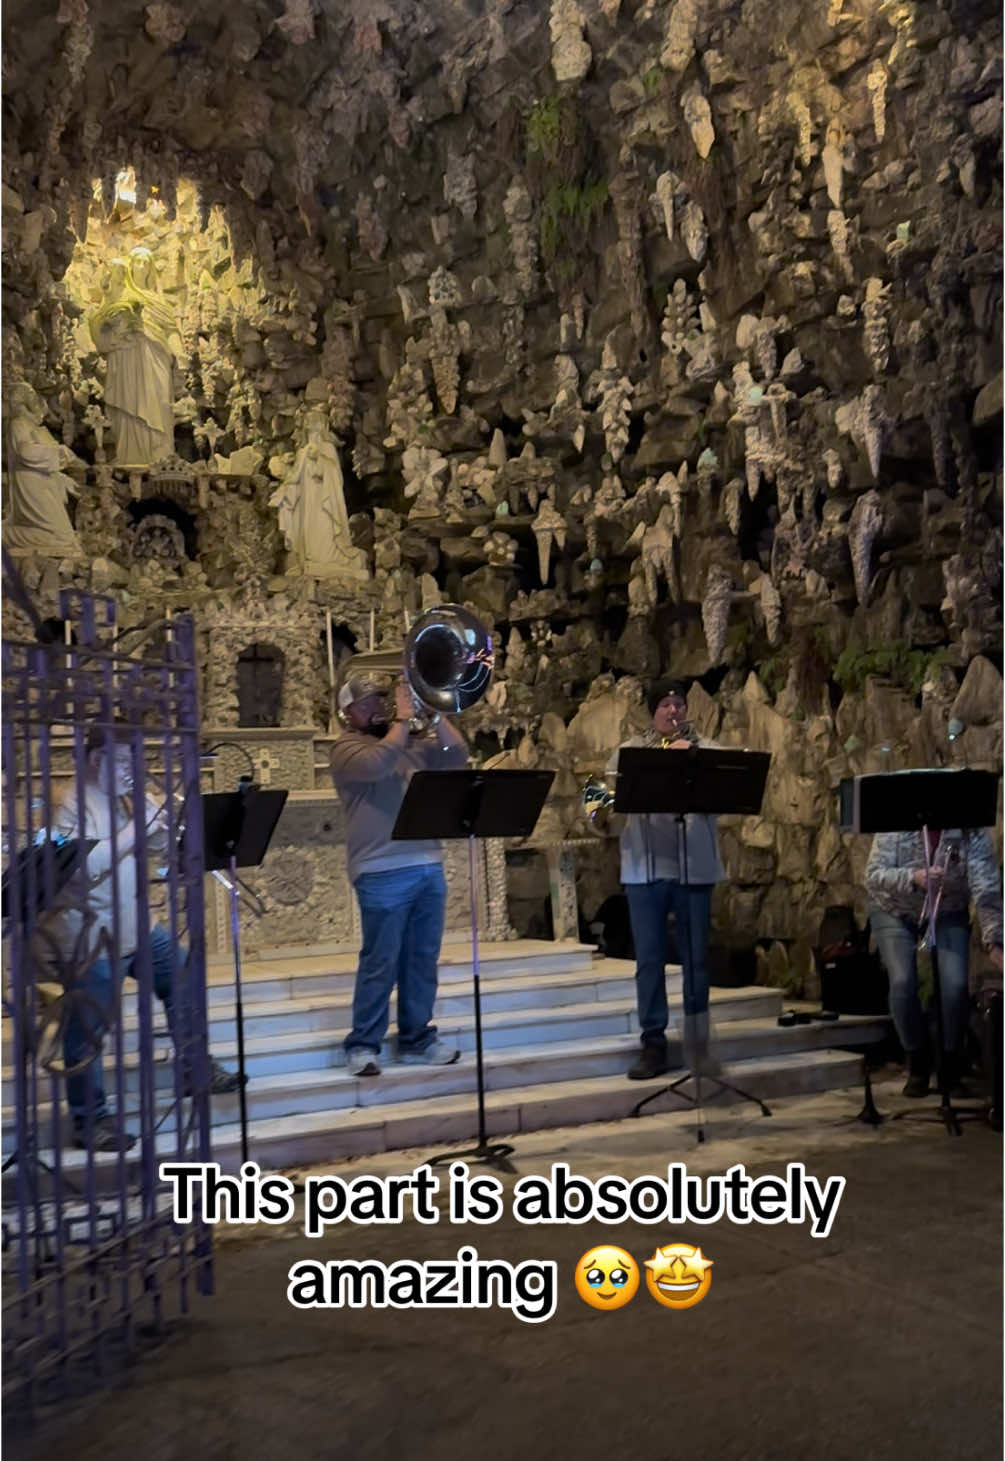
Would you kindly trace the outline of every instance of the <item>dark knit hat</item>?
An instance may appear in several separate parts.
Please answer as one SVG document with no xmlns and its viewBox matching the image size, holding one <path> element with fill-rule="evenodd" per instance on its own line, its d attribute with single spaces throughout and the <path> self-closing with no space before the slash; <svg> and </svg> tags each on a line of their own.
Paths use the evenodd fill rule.
<svg viewBox="0 0 1005 1461">
<path fill-rule="evenodd" d="M 647 695 L 647 704 L 650 715 L 654 714 L 657 707 L 666 696 L 670 694 L 678 695 L 686 702 L 688 690 L 686 682 L 678 680 L 663 679 L 652 684 Z"/>
</svg>

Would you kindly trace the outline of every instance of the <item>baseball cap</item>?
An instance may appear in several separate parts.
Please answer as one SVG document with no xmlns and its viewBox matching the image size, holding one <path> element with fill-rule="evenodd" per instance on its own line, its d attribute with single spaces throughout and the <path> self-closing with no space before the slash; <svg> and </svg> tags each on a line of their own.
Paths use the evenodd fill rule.
<svg viewBox="0 0 1005 1461">
<path fill-rule="evenodd" d="M 355 702 L 373 694 L 383 695 L 388 692 L 389 684 L 387 680 L 371 673 L 361 672 L 348 676 L 338 693 L 338 708 L 344 711 Z"/>
</svg>

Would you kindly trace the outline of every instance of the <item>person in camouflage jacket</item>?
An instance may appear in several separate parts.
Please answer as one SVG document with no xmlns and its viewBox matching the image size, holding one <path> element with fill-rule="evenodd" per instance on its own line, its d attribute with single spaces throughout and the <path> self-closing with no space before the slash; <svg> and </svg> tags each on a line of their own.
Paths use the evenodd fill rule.
<svg viewBox="0 0 1005 1461">
<path fill-rule="evenodd" d="M 986 829 L 928 832 L 932 885 L 939 897 L 935 944 L 939 962 L 947 1078 L 952 1086 L 961 1074 L 968 1012 L 970 923 L 969 906 L 972 900 L 985 946 L 995 970 L 1002 971 L 1002 906 L 1000 873 Z M 904 1095 L 924 1097 L 930 1087 L 931 1059 L 926 1027 L 918 998 L 917 951 L 925 909 L 926 867 L 925 832 L 878 833 L 873 842 L 866 870 L 870 925 L 890 981 L 890 1011 L 910 1067 Z"/>
</svg>

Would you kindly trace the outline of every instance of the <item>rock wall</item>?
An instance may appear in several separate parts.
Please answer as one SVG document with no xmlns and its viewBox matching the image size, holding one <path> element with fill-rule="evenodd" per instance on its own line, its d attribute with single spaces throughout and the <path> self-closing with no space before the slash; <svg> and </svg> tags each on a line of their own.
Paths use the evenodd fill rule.
<svg viewBox="0 0 1005 1461">
<path fill-rule="evenodd" d="M 837 833 L 832 788 L 849 771 L 957 760 L 997 765 L 1001 754 L 1001 28 L 998 8 L 896 0 L 805 5 L 767 0 L 515 2 L 502 6 L 360 0 L 324 12 L 307 0 L 224 6 L 13 0 L 6 8 L 3 339 L 8 378 L 28 377 L 49 404 L 51 428 L 93 467 L 76 512 L 87 563 L 27 566 L 36 593 L 72 580 L 114 590 L 137 621 L 166 603 L 189 608 L 229 655 L 249 619 L 284 619 L 301 681 L 286 714 L 326 726 L 324 611 L 330 608 L 350 643 L 365 633 L 371 609 L 379 643 L 398 638 L 403 615 L 445 596 L 472 605 L 492 627 L 501 651 L 496 685 L 468 722 L 480 751 L 562 771 L 546 834 L 578 832 L 576 783 L 640 717 L 641 685 L 666 671 L 695 681 L 691 712 L 710 735 L 775 754 L 764 815 L 722 828 L 731 884 L 716 909 L 721 935 L 735 945 L 774 940 L 799 964 L 825 905 L 857 899 L 866 847 Z M 107 465 L 102 438 L 102 365 L 83 326 L 110 256 L 149 247 L 178 325 L 175 462 L 138 480 Z M 302 442 L 306 412 L 321 405 L 341 450 L 354 542 L 370 556 L 371 584 L 315 583 L 284 570 L 270 493 Z M 214 718 L 231 713 L 232 673 L 206 662 Z M 581 889 L 589 916 L 610 878 L 594 869 Z M 949 746 L 945 727 L 955 713 L 969 729 Z M 159 499 L 138 523 L 135 502 Z"/>
</svg>

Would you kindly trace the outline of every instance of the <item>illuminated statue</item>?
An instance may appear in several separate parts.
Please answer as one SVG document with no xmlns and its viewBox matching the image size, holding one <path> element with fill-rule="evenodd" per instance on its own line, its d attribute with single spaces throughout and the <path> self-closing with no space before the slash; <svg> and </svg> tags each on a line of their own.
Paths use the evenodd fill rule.
<svg viewBox="0 0 1005 1461">
<path fill-rule="evenodd" d="M 28 382 L 21 382 L 13 387 L 10 398 L 10 412 L 5 431 L 6 463 L 9 499 L 3 525 L 3 542 L 8 551 L 20 556 L 31 554 L 59 558 L 80 556 L 81 548 L 67 511 L 68 495 L 78 496 L 76 484 L 60 468 L 73 463 L 84 465 L 69 448 L 57 442 L 43 424 L 44 406 Z"/>
<path fill-rule="evenodd" d="M 316 578 L 343 577 L 365 582 L 369 577 L 367 555 L 352 544 L 343 488 L 343 474 L 334 440 L 326 427 L 324 412 L 312 411 L 307 418 L 307 442 L 297 455 L 290 473 L 270 499 L 270 505 L 279 508 L 279 528 L 285 539 L 295 570 Z"/>
<path fill-rule="evenodd" d="M 134 249 L 129 260 L 115 259 L 111 264 L 107 299 L 88 320 L 96 347 L 106 358 L 105 404 L 116 445 L 115 461 L 118 465 L 147 466 L 173 454 L 174 359 L 181 348 L 173 315 L 158 290 L 152 256 L 147 249 Z"/>
</svg>

